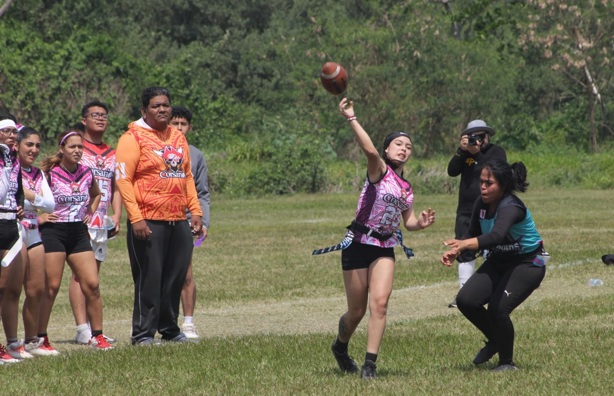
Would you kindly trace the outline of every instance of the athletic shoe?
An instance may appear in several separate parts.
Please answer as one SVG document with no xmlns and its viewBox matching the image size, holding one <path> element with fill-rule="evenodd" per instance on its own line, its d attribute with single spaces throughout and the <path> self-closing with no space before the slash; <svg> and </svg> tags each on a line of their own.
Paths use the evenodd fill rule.
<svg viewBox="0 0 614 396">
<path fill-rule="evenodd" d="M 473 364 L 478 365 L 486 362 L 490 360 L 498 351 L 496 347 L 493 343 L 489 342 L 485 342 L 485 346 L 477 353 L 473 361 Z"/>
<path fill-rule="evenodd" d="M 362 367 L 361 374 L 361 378 L 369 380 L 374 379 L 377 377 L 376 370 L 377 368 L 375 362 L 374 362 L 370 360 L 365 360 L 365 362 L 363 366 Z"/>
<path fill-rule="evenodd" d="M 602 259 L 603 263 L 607 265 L 613 265 L 614 263 L 614 254 L 609 254 L 607 255 L 603 255 L 601 259 Z"/>
<path fill-rule="evenodd" d="M 334 347 L 334 342 L 331 347 L 332 352 L 336 360 L 341 371 L 345 373 L 355 373 L 358 371 L 358 367 L 355 361 L 351 358 L 347 352 L 343 353 L 337 352 Z"/>
<path fill-rule="evenodd" d="M 77 332 L 75 338 L 75 343 L 81 345 L 89 345 L 90 341 L 92 337 L 91 331 L 88 326 L 88 328 L 87 328 L 83 330 L 77 330 Z"/>
<path fill-rule="evenodd" d="M 457 308 L 457 306 L 456 295 L 453 300 L 453 301 L 448 304 L 448 308 Z"/>
<path fill-rule="evenodd" d="M 186 343 L 191 341 L 186 336 L 184 333 L 179 333 L 178 335 L 172 338 L 168 339 L 163 337 L 163 339 L 161 339 L 165 342 L 180 343 Z"/>
<path fill-rule="evenodd" d="M 197 333 L 196 328 L 194 323 L 184 323 L 181 327 L 181 329 L 184 335 L 189 339 L 197 339 L 199 338 L 199 334 Z"/>
<path fill-rule="evenodd" d="M 45 339 L 41 337 L 39 337 L 37 341 L 28 342 L 24 344 L 24 347 L 27 352 L 34 356 L 50 356 L 51 354 L 47 349 L 46 351 L 43 347 Z"/>
<path fill-rule="evenodd" d="M 44 352 L 46 356 L 56 356 L 60 354 L 50 343 L 47 335 L 43 337 L 40 337 L 43 339 L 43 343 L 39 348 Z M 43 355 L 40 352 L 39 355 Z"/>
<path fill-rule="evenodd" d="M 145 337 L 140 339 L 135 341 L 135 340 L 132 341 L 132 345 L 140 346 L 144 346 L 159 345 L 159 341 L 156 341 L 154 338 L 150 337 Z"/>
<path fill-rule="evenodd" d="M 108 350 L 113 349 L 113 346 L 107 342 L 103 334 L 98 334 L 100 335 L 94 336 L 91 338 L 89 343 L 90 347 L 99 350 Z"/>
<path fill-rule="evenodd" d="M 4 345 L 0 344 L 0 365 L 15 363 L 22 362 L 20 361 L 22 360 L 13 358 L 12 356 L 8 354 Z"/>
<path fill-rule="evenodd" d="M 508 364 L 500 364 L 491 370 L 494 372 L 511 371 L 513 371 L 518 370 L 517 366 L 512 362 Z"/>
<path fill-rule="evenodd" d="M 18 359 L 26 359 L 33 358 L 33 356 L 25 350 L 23 341 L 20 340 L 15 342 L 8 344 L 6 348 L 6 352 L 12 357 Z"/>
<path fill-rule="evenodd" d="M 103 336 L 108 343 L 112 344 L 116 343 L 117 340 L 114 338 L 110 337 L 106 335 L 103 335 Z"/>
</svg>

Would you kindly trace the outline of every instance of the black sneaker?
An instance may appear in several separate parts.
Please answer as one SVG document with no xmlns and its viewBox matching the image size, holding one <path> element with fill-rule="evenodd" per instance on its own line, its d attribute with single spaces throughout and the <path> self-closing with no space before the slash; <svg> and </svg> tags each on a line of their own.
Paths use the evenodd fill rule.
<svg viewBox="0 0 614 396">
<path fill-rule="evenodd" d="M 448 304 L 448 308 L 457 308 L 457 306 L 456 295 L 453 300 L 453 301 Z"/>
<path fill-rule="evenodd" d="M 512 362 L 511 363 L 505 364 L 500 364 L 491 370 L 494 372 L 496 372 L 511 371 L 518 370 L 517 366 Z"/>
<path fill-rule="evenodd" d="M 478 365 L 486 362 L 490 360 L 498 351 L 496 347 L 490 342 L 485 342 L 486 345 L 477 353 L 473 361 L 473 364 Z"/>
<path fill-rule="evenodd" d="M 361 374 L 361 378 L 369 380 L 374 379 L 377 377 L 376 370 L 377 369 L 376 364 L 372 361 L 367 359 L 362 367 Z"/>
<path fill-rule="evenodd" d="M 603 255 L 601 258 L 603 263 L 607 265 L 613 265 L 614 263 L 614 254 L 610 254 L 606 255 Z"/>
<path fill-rule="evenodd" d="M 341 371 L 345 373 L 357 373 L 358 369 L 357 363 L 351 358 L 347 352 L 343 353 L 340 353 L 336 351 L 333 344 L 331 347 L 332 352 L 336 360 Z"/>
</svg>

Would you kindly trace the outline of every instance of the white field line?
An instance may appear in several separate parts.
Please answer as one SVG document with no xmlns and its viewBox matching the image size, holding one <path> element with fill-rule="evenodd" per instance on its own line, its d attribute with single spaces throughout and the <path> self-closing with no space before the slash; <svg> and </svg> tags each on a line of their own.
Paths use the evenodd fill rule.
<svg viewBox="0 0 614 396">
<path fill-rule="evenodd" d="M 250 303 L 213 308 L 197 307 L 195 319 L 201 338 L 241 336 L 263 334 L 272 334 L 281 335 L 319 333 L 335 333 L 340 315 L 344 313 L 346 308 L 345 295 L 341 294 L 333 297 L 306 298 L 266 303 Z M 432 284 L 407 287 L 394 290 L 389 304 L 388 317 L 389 324 L 418 320 L 426 318 L 460 315 L 458 309 L 451 309 L 446 307 L 458 290 L 456 280 Z M 558 297 L 569 299 L 574 296 L 591 295 L 598 293 L 613 293 L 614 271 L 606 271 L 607 278 L 602 276 L 606 286 L 599 288 L 588 288 L 585 279 L 552 279 L 547 275 L 541 286 L 519 309 L 525 306 L 534 306 L 544 299 Z M 131 320 L 129 312 L 125 319 L 105 320 L 105 329 L 109 335 L 120 338 L 120 344 L 129 343 Z M 597 263 L 596 259 L 587 259 L 570 262 L 548 265 L 548 273 L 561 269 Z M 74 335 L 74 326 L 50 327 L 49 333 L 55 333 L 60 339 L 71 340 Z M 365 331 L 368 313 L 360 324 L 358 331 Z"/>
</svg>

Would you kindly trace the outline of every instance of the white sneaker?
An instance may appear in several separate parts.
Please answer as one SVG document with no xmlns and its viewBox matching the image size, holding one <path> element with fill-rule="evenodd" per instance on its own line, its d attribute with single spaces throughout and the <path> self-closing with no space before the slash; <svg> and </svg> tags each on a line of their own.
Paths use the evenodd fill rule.
<svg viewBox="0 0 614 396">
<path fill-rule="evenodd" d="M 25 350 L 23 340 L 20 340 L 7 345 L 6 350 L 7 354 L 16 359 L 23 359 L 34 358 L 31 354 Z"/>
<path fill-rule="evenodd" d="M 44 348 L 43 348 L 45 340 L 44 338 L 40 337 L 39 336 L 38 341 L 29 342 L 24 344 L 24 348 L 26 352 L 30 353 L 33 356 L 49 356 L 54 354 Z"/>
<path fill-rule="evenodd" d="M 181 329 L 184 335 L 189 339 L 198 339 L 199 335 L 196 330 L 195 325 L 194 323 L 184 323 L 181 327 Z"/>
<path fill-rule="evenodd" d="M 88 345 L 90 341 L 91 337 L 92 339 L 91 330 L 87 328 L 82 330 L 77 330 L 77 332 L 75 338 L 75 343 L 82 345 Z"/>
</svg>

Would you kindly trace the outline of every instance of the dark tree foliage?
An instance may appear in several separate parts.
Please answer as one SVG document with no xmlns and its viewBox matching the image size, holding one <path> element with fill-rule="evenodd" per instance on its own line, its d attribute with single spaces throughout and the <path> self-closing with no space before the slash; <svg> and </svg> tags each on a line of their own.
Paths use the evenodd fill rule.
<svg viewBox="0 0 614 396">
<path fill-rule="evenodd" d="M 43 131 L 48 141 L 79 119 L 80 105 L 95 97 L 111 105 L 109 139 L 113 142 L 140 113 L 139 93 L 149 85 L 164 85 L 172 91 L 173 103 L 190 107 L 195 113 L 192 142 L 220 161 L 247 161 L 253 175 L 243 174 L 246 194 L 264 183 L 274 191 L 282 178 L 291 178 L 283 192 L 322 190 L 328 184 L 320 166 L 338 159 L 363 160 L 351 133 L 336 111 L 340 98 L 326 93 L 319 84 L 318 74 L 322 63 L 333 60 L 344 65 L 351 79 L 346 95 L 355 102 L 357 115 L 378 146 L 389 131 L 406 130 L 414 137 L 416 157 L 452 153 L 460 131 L 471 119 L 482 118 L 499 130 L 495 140 L 509 149 L 529 149 L 538 145 L 555 146 L 581 140 L 586 151 L 614 138 L 611 124 L 613 86 L 609 64 L 614 40 L 612 7 L 583 8 L 579 15 L 559 11 L 559 2 L 507 0 L 355 0 L 344 2 L 328 0 L 151 0 L 145 3 L 123 0 L 15 0 L 0 19 L 0 109 L 8 109 L 24 123 Z M 567 56 L 573 58 L 564 68 L 547 56 L 553 51 L 557 56 L 573 50 L 573 22 L 586 20 L 585 32 L 597 32 L 582 42 L 590 44 L 590 50 Z M 569 49 L 549 43 L 559 25 L 569 29 Z M 591 68 L 572 68 L 584 59 Z M 252 161 L 268 163 L 264 168 L 253 167 Z M 240 176 L 234 175 L 212 175 L 223 180 Z M 308 165 L 298 155 L 312 157 Z M 303 166 L 313 171 L 298 171 Z M 287 162 L 293 152 L 298 156 Z"/>
</svg>

